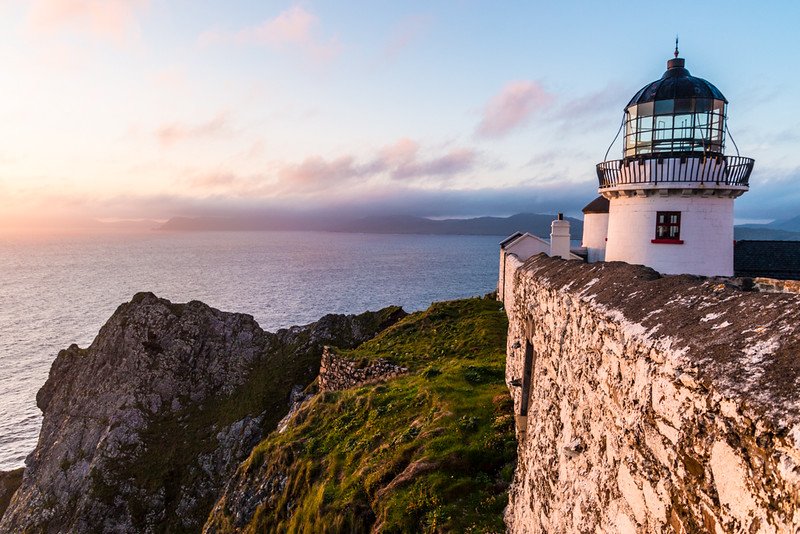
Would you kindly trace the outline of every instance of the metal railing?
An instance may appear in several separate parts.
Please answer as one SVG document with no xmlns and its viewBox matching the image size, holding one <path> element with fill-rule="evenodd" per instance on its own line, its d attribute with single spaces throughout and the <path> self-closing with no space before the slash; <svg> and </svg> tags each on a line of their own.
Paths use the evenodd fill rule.
<svg viewBox="0 0 800 534">
<path fill-rule="evenodd" d="M 701 154 L 689 154 L 685 155 L 666 156 L 652 155 L 648 157 L 630 158 L 600 162 L 596 167 L 600 189 L 632 184 L 683 183 L 705 183 L 717 185 L 739 186 L 748 187 L 750 175 L 754 165 L 754 159 L 738 156 L 707 155 Z"/>
</svg>

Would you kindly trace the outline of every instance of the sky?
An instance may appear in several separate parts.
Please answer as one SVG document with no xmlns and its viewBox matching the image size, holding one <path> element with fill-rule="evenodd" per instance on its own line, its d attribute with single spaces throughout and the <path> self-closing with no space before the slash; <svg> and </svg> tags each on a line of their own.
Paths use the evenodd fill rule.
<svg viewBox="0 0 800 534">
<path fill-rule="evenodd" d="M 258 213 L 409 214 L 439 218 L 561 211 L 574 216 L 596 195 L 596 168 L 612 142 L 628 100 L 638 89 L 661 76 L 679 33 L 681 54 L 692 74 L 713 82 L 729 99 L 729 126 L 741 154 L 757 159 L 749 192 L 735 202 L 737 223 L 787 218 L 800 214 L 800 110 L 794 98 L 799 94 L 800 2 L 673 1 L 652 7 L 639 2 L 322 1 L 78 0 L 0 0 L 0 228 L 65 225 L 80 221 Z M 619 140 L 610 150 L 609 159 L 622 157 Z"/>
</svg>

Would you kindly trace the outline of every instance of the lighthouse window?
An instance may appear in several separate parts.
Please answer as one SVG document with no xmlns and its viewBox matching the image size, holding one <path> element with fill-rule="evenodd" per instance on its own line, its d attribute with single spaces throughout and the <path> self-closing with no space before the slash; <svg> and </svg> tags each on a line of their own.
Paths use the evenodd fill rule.
<svg viewBox="0 0 800 534">
<path fill-rule="evenodd" d="M 656 229 L 654 242 L 680 242 L 680 228 L 681 212 L 671 211 L 658 211 L 656 221 Z"/>
</svg>

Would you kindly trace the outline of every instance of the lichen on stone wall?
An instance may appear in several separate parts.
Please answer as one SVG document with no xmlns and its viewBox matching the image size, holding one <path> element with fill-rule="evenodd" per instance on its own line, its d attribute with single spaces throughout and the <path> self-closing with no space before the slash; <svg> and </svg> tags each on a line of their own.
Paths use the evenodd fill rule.
<svg viewBox="0 0 800 534">
<path fill-rule="evenodd" d="M 514 282 L 513 297 L 504 299 L 509 319 L 507 382 L 522 378 L 525 340 L 531 341 L 534 351 L 527 436 L 519 446 L 519 460 L 506 517 L 510 532 L 794 532 L 800 525 L 800 408 L 800 295 L 745 291 L 724 280 L 685 276 L 661 276 L 651 269 L 619 263 L 579 264 L 537 255 L 507 274 Z M 522 388 L 510 386 L 518 410 Z"/>
</svg>

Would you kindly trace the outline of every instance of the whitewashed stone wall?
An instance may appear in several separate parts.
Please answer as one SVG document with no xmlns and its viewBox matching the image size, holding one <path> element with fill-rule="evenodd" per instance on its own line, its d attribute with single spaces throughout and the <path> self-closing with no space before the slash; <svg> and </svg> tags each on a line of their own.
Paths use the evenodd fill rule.
<svg viewBox="0 0 800 534">
<path fill-rule="evenodd" d="M 682 276 L 662 277 L 650 269 L 619 263 L 580 264 L 536 255 L 507 275 L 516 282 L 505 303 L 509 318 L 507 381 L 522 377 L 525 339 L 532 341 L 534 353 L 527 435 L 519 445 L 519 459 L 505 517 L 510 533 L 605 532 L 611 533 L 692 532 L 800 532 L 800 294 L 743 292 L 719 280 Z M 518 410 L 522 388 L 510 386 Z"/>
</svg>

